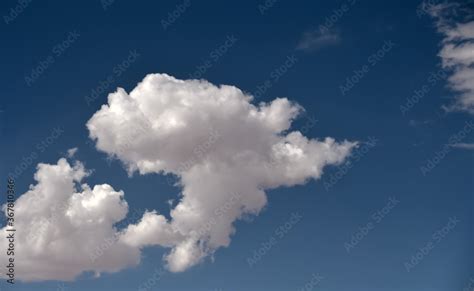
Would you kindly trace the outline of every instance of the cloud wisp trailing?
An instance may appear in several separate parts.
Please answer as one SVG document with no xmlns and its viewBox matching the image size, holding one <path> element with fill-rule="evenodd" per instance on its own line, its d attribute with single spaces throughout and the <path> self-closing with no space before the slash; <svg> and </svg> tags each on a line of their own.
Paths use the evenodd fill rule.
<svg viewBox="0 0 474 291">
<path fill-rule="evenodd" d="M 451 73 L 448 79 L 448 83 L 451 89 L 457 93 L 455 102 L 444 108 L 449 111 L 466 111 L 474 115 L 474 21 L 472 16 L 474 11 L 466 5 L 456 2 L 451 2 L 432 5 L 426 3 L 422 4 L 428 12 L 435 20 L 436 28 L 443 36 L 439 55 L 442 61 L 442 67 Z"/>
<path fill-rule="evenodd" d="M 450 145 L 455 148 L 470 150 L 474 150 L 474 143 L 457 143 Z"/>
<path fill-rule="evenodd" d="M 311 30 L 304 32 L 302 37 L 299 41 L 296 47 L 297 50 L 305 51 L 309 52 L 311 51 L 315 51 L 324 47 L 338 44 L 341 42 L 341 38 L 339 32 L 333 29 L 331 30 L 318 28 L 318 29 Z"/>
</svg>

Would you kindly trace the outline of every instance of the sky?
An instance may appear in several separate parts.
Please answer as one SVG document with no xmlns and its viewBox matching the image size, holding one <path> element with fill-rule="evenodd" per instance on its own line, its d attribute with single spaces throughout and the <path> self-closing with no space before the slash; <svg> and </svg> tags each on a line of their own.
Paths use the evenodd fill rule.
<svg viewBox="0 0 474 291">
<path fill-rule="evenodd" d="M 3 219 L 0 246 L 2 264 L 0 290 L 326 290 L 330 291 L 385 290 L 449 291 L 474 288 L 473 250 L 474 128 L 474 2 L 412 1 L 206 1 L 182 0 L 165 2 L 109 0 L 81 2 L 10 0 L 0 3 L 2 44 L 0 57 L 3 91 L 0 103 L 1 203 L 7 206 L 7 176 L 15 179 L 15 284 L 7 283 L 7 219 Z"/>
</svg>

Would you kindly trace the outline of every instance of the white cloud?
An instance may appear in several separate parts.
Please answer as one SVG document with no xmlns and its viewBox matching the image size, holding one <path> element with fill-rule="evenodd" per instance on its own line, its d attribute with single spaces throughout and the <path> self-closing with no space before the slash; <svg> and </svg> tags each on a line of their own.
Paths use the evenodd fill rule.
<svg viewBox="0 0 474 291">
<path fill-rule="evenodd" d="M 301 50 L 307 51 L 311 51 L 319 49 L 323 47 L 338 44 L 341 40 L 340 36 L 338 32 L 334 30 L 320 29 L 316 29 L 305 32 L 297 45 L 296 49 Z"/>
<path fill-rule="evenodd" d="M 331 138 L 320 140 L 307 139 L 298 131 L 289 132 L 292 122 L 303 109 L 285 98 L 279 98 L 267 104 L 251 105 L 252 98 L 233 86 L 215 86 L 205 81 L 192 80 L 182 81 L 166 75 L 148 75 L 129 95 L 122 88 L 109 96 L 109 104 L 102 107 L 87 123 L 91 137 L 97 140 L 97 147 L 122 161 L 130 173 L 170 173 L 177 176 L 181 190 L 180 200 L 170 214 L 170 220 L 155 211 L 147 211 L 139 222 L 119 231 L 115 225 L 126 217 L 129 208 L 122 191 L 116 191 L 108 183 L 91 187 L 82 181 L 90 174 L 79 161 L 71 164 L 64 157 L 55 164 L 39 164 L 35 176 L 36 183 L 15 201 L 15 268 L 16 278 L 23 281 L 72 280 L 84 272 L 115 272 L 140 263 L 140 251 L 143 247 L 158 245 L 171 249 L 165 257 L 168 269 L 174 272 L 182 271 L 198 263 L 221 247 L 229 247 L 231 235 L 235 232 L 233 223 L 244 216 L 258 214 L 267 203 L 265 189 L 302 184 L 312 178 L 318 180 L 325 165 L 342 163 L 356 143 L 348 142 L 337 143 Z M 0 242 L 6 250 L 7 241 L 4 236 Z M 4 254 L 0 259 L 6 266 L 8 257 Z M 77 149 L 68 150 L 68 156 L 72 157 Z"/>
<path fill-rule="evenodd" d="M 468 21 L 466 18 L 459 15 L 467 12 L 472 14 L 473 11 L 463 5 L 454 3 L 448 4 L 444 4 L 434 5 L 425 5 L 431 16 L 435 18 L 438 31 L 443 34 L 442 48 L 439 54 L 442 60 L 442 66 L 451 72 L 451 76 L 448 79 L 449 85 L 457 94 L 456 101 L 445 109 L 449 110 L 460 110 L 469 112 L 474 114 L 474 21 Z"/>
<path fill-rule="evenodd" d="M 340 164 L 357 144 L 346 141 L 339 143 L 330 137 L 322 140 L 308 139 L 297 131 L 289 131 L 292 122 L 304 109 L 285 98 L 278 98 L 269 103 L 251 104 L 253 97 L 232 86 L 216 86 L 204 80 L 179 80 L 165 74 L 150 74 L 128 94 L 121 88 L 108 96 L 108 104 L 102 106 L 87 123 L 91 138 L 95 140 L 98 149 L 122 161 L 130 174 L 164 173 L 177 175 L 181 191 L 179 201 L 170 214 L 171 220 L 156 212 L 147 212 L 139 223 L 130 226 L 122 233 L 120 241 L 132 247 L 156 245 L 172 248 L 165 258 L 170 271 L 182 271 L 198 263 L 221 247 L 228 247 L 235 230 L 232 223 L 245 215 L 257 215 L 267 203 L 265 189 L 303 184 L 310 179 L 317 179 L 322 175 L 324 166 Z"/>
<path fill-rule="evenodd" d="M 16 200 L 15 208 L 15 278 L 26 281 L 51 280 L 72 280 L 84 271 L 91 271 L 96 273 L 107 272 L 114 272 L 129 266 L 134 266 L 140 262 L 140 250 L 120 241 L 116 229 L 112 226 L 125 217 L 128 210 L 128 205 L 123 199 L 124 192 L 116 191 L 108 184 L 97 185 L 91 188 L 86 184 L 78 185 L 88 174 L 81 163 L 77 162 L 73 167 L 63 157 L 56 165 L 44 164 L 39 164 L 35 175 L 36 185 L 30 185 L 30 189 Z M 102 255 L 93 257 L 95 250 L 106 242 L 110 242 L 102 250 Z M 2 234 L 1 246 L 2 250 L 7 250 L 7 241 Z M 8 257 L 2 251 L 1 262 L 6 267 Z M 6 233 L 5 226 L 0 232 Z M 4 204 L 3 211 L 7 210 Z"/>
</svg>

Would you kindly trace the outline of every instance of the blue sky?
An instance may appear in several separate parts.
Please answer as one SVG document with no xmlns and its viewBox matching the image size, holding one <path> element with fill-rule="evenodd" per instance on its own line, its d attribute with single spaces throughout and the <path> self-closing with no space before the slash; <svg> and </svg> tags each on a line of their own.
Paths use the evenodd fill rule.
<svg viewBox="0 0 474 291">
<path fill-rule="evenodd" d="M 68 3 L 58 1 L 28 2 L 18 15 L 2 22 L 0 26 L 2 36 L 1 54 L 3 89 L 0 105 L 1 152 L 0 176 L 5 177 L 25 161 L 27 165 L 16 177 L 17 195 L 27 191 L 39 163 L 55 164 L 71 148 L 78 147 L 76 156 L 93 174 L 84 180 L 90 185 L 106 183 L 124 191 L 129 207 L 129 222 L 136 222 L 145 209 L 155 209 L 169 217 L 168 199 L 177 199 L 181 190 L 170 183 L 170 177 L 154 173 L 129 177 L 120 161 L 107 159 L 107 153 L 97 150 L 85 124 L 107 101 L 107 94 L 122 86 L 128 93 L 149 73 L 165 73 L 178 79 L 201 78 L 215 84 L 233 85 L 255 96 L 253 103 L 269 102 L 277 97 L 285 97 L 300 104 L 306 111 L 292 124 L 292 129 L 301 130 L 309 138 L 333 137 L 337 140 L 360 141 L 360 147 L 349 157 L 350 167 L 329 165 L 319 180 L 300 185 L 267 190 L 268 202 L 259 215 L 237 221 L 229 248 L 219 248 L 213 256 L 183 272 L 161 272 L 151 290 L 421 290 L 463 290 L 473 277 L 473 151 L 467 146 L 445 146 L 453 137 L 465 133 L 455 144 L 474 144 L 473 117 L 468 111 L 442 109 L 453 103 L 459 93 L 448 87 L 451 72 L 441 66 L 442 60 L 438 55 L 443 37 L 429 13 L 420 13 L 418 1 L 266 1 L 232 1 L 169 1 L 162 3 L 148 1 L 134 2 L 114 0 Z M 148 247 L 143 250 L 141 264 L 115 273 L 104 273 L 97 279 L 88 271 L 73 281 L 17 282 L 13 287 L 2 280 L 0 288 L 29 290 L 137 290 L 165 266 L 162 258 L 169 250 L 161 247 Z M 1 5 L 2 16 L 9 15 L 19 1 L 4 1 Z M 432 247 L 407 271 L 407 262 L 428 245 Z M 402 108 L 417 93 L 422 97 L 405 112 Z M 445 154 L 427 171 L 427 166 L 441 151 Z M 263 253 L 253 265 L 248 262 L 261 248 Z"/>
</svg>

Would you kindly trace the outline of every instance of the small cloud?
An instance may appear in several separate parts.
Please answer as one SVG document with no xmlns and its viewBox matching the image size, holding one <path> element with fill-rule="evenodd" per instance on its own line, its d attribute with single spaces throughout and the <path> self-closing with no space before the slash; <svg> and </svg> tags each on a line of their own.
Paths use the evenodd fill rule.
<svg viewBox="0 0 474 291">
<path fill-rule="evenodd" d="M 333 30 L 317 29 L 313 29 L 313 30 L 305 32 L 299 42 L 296 48 L 298 50 L 308 51 L 312 51 L 317 50 L 323 47 L 339 44 L 341 40 L 340 34 L 337 31 Z"/>
<path fill-rule="evenodd" d="M 75 157 L 73 156 L 77 153 L 78 149 L 77 147 L 69 149 L 68 148 L 67 155 L 70 158 Z"/>
<path fill-rule="evenodd" d="M 454 143 L 456 144 L 452 144 L 451 147 L 456 148 L 470 150 L 474 150 L 474 143 Z"/>
</svg>

